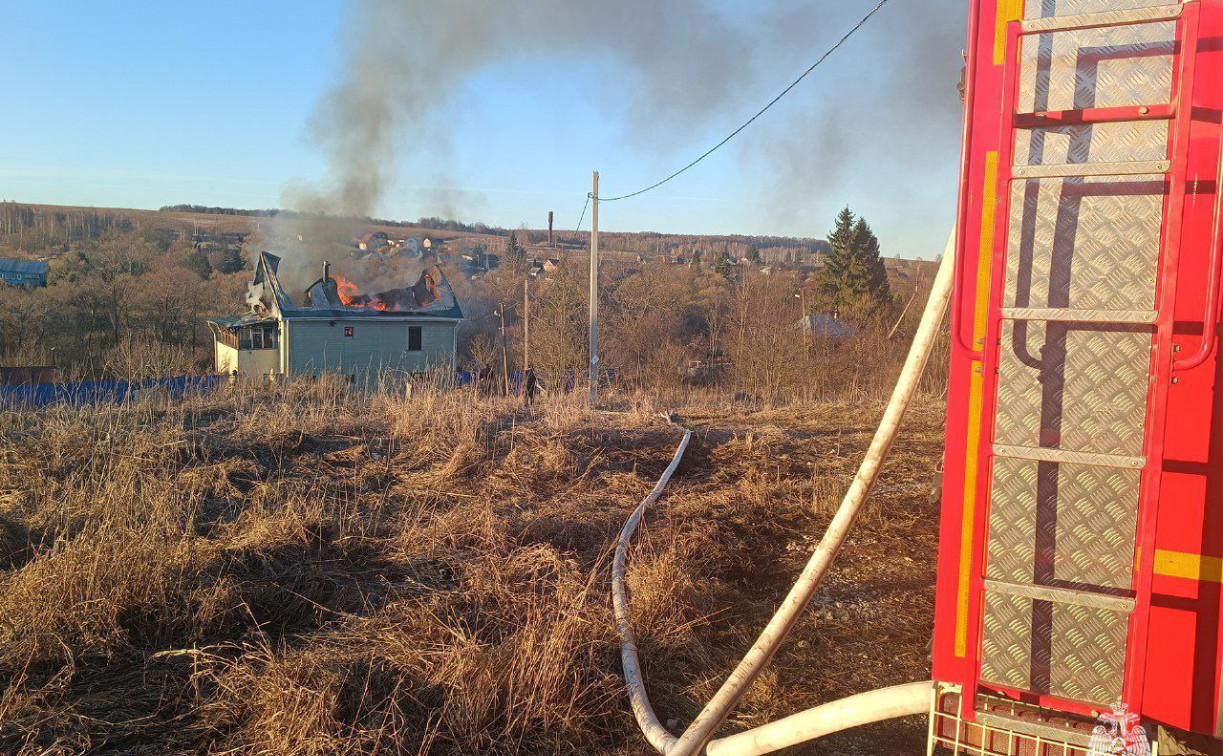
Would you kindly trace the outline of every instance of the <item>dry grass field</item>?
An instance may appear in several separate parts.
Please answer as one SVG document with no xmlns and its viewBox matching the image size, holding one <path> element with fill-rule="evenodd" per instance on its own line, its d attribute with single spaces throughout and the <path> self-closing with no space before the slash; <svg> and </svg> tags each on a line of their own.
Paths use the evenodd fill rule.
<svg viewBox="0 0 1223 756">
<path fill-rule="evenodd" d="M 568 400 L 524 410 L 509 400 L 419 389 L 411 398 L 349 394 L 326 383 L 233 391 L 176 402 L 153 398 L 132 406 L 0 412 L 0 754 L 647 754 L 624 697 L 609 598 L 610 552 L 621 524 L 667 464 L 679 437 L 653 414 L 661 408 L 639 396 L 610 397 L 607 412 L 590 413 Z M 869 440 L 883 405 L 869 400 L 757 411 L 690 398 L 675 408 L 695 432 L 689 452 L 657 510 L 649 514 L 631 561 L 630 590 L 643 664 L 657 711 L 676 728 L 687 723 L 753 639 L 817 540 Z M 726 729 L 742 729 L 842 695 L 927 677 L 937 519 L 928 486 L 941 449 L 941 405 L 927 398 L 914 407 L 868 510 L 815 604 Z M 921 753 L 924 725 L 914 720 L 842 734 L 799 753 Z"/>
</svg>

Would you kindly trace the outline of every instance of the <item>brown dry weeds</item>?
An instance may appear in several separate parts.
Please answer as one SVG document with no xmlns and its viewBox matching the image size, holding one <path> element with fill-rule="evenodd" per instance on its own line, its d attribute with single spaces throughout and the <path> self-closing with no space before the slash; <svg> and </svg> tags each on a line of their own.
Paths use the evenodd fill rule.
<svg viewBox="0 0 1223 756">
<path fill-rule="evenodd" d="M 0 412 L 0 752 L 28 754 L 271 754 L 648 753 L 625 702 L 608 599 L 608 554 L 623 520 L 665 467 L 679 436 L 652 416 L 652 403 L 640 397 L 621 397 L 620 412 L 590 414 L 567 401 L 526 412 L 505 400 L 419 389 L 412 398 L 348 395 L 333 385 L 240 391 L 175 403 L 155 398 L 135 406 Z M 695 433 L 690 452 L 658 509 L 642 529 L 630 572 L 634 619 L 649 686 L 661 716 L 682 727 L 712 692 L 772 611 L 819 535 L 866 446 L 882 405 L 864 401 L 760 412 L 696 402 L 681 411 Z M 867 513 L 815 604 L 726 730 L 750 726 L 838 696 L 927 675 L 937 512 L 926 493 L 941 441 L 938 403 L 926 400 L 915 407 Z M 813 753 L 916 753 L 922 746 L 922 724 L 906 721 L 849 733 L 806 748 Z"/>
</svg>

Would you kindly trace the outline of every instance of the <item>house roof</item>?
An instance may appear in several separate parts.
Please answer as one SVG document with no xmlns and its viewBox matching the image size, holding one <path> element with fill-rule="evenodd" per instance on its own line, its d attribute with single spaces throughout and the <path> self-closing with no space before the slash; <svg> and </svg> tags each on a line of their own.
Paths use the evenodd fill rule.
<svg viewBox="0 0 1223 756">
<path fill-rule="evenodd" d="M 267 252 L 262 252 L 256 265 L 253 280 L 248 284 L 247 301 L 252 319 L 238 324 L 246 324 L 269 318 L 328 317 L 390 318 L 419 317 L 462 320 L 463 314 L 450 283 L 439 267 L 433 266 L 423 271 L 414 285 L 356 297 L 369 305 L 376 303 L 383 306 L 349 306 L 340 298 L 335 278 L 317 280 L 306 292 L 306 304 L 300 307 L 284 291 L 277 276 L 280 258 Z"/>
<path fill-rule="evenodd" d="M 27 275 L 45 275 L 48 271 L 48 263 L 44 261 L 38 261 L 19 259 L 0 259 L 0 273 L 11 273 Z"/>
<path fill-rule="evenodd" d="M 271 317 L 254 313 L 245 313 L 244 315 L 212 318 L 207 321 L 223 328 L 234 328 L 266 322 L 271 323 L 276 322 L 276 318 Z"/>
</svg>

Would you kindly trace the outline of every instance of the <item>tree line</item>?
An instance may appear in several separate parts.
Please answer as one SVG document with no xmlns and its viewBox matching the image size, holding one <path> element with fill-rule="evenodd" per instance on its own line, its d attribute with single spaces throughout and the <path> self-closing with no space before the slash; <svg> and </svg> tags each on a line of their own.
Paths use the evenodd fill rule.
<svg viewBox="0 0 1223 756">
<path fill-rule="evenodd" d="M 720 387 L 732 394 L 774 403 L 801 394 L 824 396 L 851 386 L 865 391 L 885 390 L 895 376 L 920 312 L 912 309 L 898 325 L 896 320 L 902 309 L 900 299 L 924 295 L 932 281 L 919 278 L 894 291 L 882 261 L 880 243 L 867 222 L 846 209 L 836 218 L 821 268 L 810 274 L 797 267 L 767 273 L 759 266 L 729 266 L 724 255 L 676 266 L 663 260 L 639 263 L 610 258 L 605 262 L 600 295 L 601 367 L 616 371 L 623 382 L 659 390 L 700 383 Z M 551 385 L 583 380 L 588 363 L 587 323 L 588 279 L 580 258 L 567 258 L 558 273 L 530 283 L 530 365 Z M 485 276 L 478 288 L 459 282 L 468 319 L 461 330 L 466 349 L 460 360 L 467 369 L 497 374 L 507 362 L 513 371 L 524 368 L 523 277 L 512 262 L 524 259 L 515 235 L 506 266 Z M 814 313 L 833 318 L 844 327 L 837 331 L 803 329 L 803 317 Z M 504 339 L 500 329 L 502 306 L 507 317 Z"/>
<path fill-rule="evenodd" d="M 202 373 L 211 362 L 211 338 L 204 319 L 233 312 L 240 304 L 247 274 L 247 261 L 238 249 L 204 253 L 188 241 L 149 239 L 137 232 L 110 235 L 102 240 L 75 242 L 49 262 L 48 287 L 29 290 L 0 284 L 0 365 L 57 365 L 69 379 L 145 377 L 151 375 Z"/>
</svg>

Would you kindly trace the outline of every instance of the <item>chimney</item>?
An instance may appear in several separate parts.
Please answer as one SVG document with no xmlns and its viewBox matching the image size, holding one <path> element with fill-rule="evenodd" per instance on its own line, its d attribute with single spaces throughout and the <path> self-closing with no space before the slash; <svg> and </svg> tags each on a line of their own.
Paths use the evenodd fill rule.
<svg viewBox="0 0 1223 756">
<path fill-rule="evenodd" d="M 322 265 L 323 269 L 322 280 L 325 283 L 330 280 L 329 269 L 330 271 L 330 265 L 329 261 L 324 261 Z"/>
<path fill-rule="evenodd" d="M 554 215 L 553 211 L 548 211 L 548 243 L 550 247 L 553 243 L 553 221 Z"/>
</svg>

